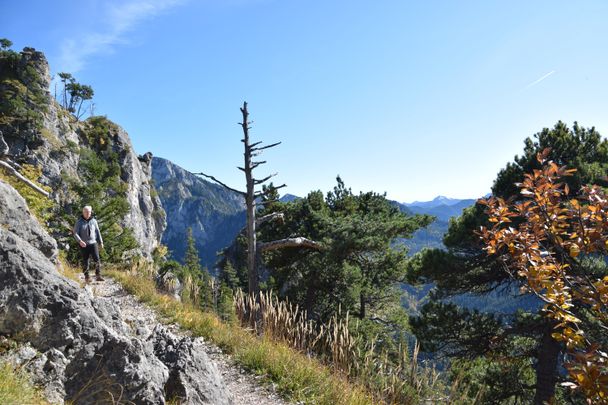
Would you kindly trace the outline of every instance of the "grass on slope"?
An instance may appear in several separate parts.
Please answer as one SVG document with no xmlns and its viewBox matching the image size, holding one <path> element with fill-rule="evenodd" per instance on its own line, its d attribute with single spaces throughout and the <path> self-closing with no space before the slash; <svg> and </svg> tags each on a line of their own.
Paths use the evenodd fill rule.
<svg viewBox="0 0 608 405">
<path fill-rule="evenodd" d="M 30 383 L 26 374 L 20 371 L 14 370 L 13 366 L 7 363 L 0 363 L 0 404 L 7 405 L 37 405 L 48 404 L 36 388 Z"/>
<path fill-rule="evenodd" d="M 155 309 L 164 316 L 188 330 L 213 342 L 225 351 L 231 354 L 236 361 L 246 368 L 275 382 L 280 393 L 290 400 L 311 404 L 326 404 L 331 405 L 350 404 L 354 405 L 375 403 L 374 399 L 363 389 L 349 382 L 344 378 L 319 362 L 282 344 L 257 336 L 238 326 L 225 323 L 213 314 L 201 311 L 157 292 L 153 281 L 147 278 L 118 271 L 107 271 L 106 273 L 121 283 L 126 290 Z"/>
</svg>

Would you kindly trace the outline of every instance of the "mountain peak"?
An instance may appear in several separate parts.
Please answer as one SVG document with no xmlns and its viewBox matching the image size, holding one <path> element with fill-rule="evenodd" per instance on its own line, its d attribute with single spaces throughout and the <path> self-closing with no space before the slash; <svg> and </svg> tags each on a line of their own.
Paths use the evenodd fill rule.
<svg viewBox="0 0 608 405">
<path fill-rule="evenodd" d="M 464 200 L 462 199 L 451 198 L 443 195 L 439 195 L 430 201 L 415 201 L 411 203 L 405 203 L 404 205 L 408 206 L 412 206 L 431 207 L 442 205 L 448 205 L 446 206 L 454 205 L 459 203 Z"/>
</svg>

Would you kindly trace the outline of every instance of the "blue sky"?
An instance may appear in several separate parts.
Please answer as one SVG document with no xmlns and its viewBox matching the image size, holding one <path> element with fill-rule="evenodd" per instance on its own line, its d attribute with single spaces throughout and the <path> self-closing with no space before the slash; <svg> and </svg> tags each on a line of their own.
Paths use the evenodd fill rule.
<svg viewBox="0 0 608 405">
<path fill-rule="evenodd" d="M 237 168 L 242 159 L 239 106 L 247 99 L 253 121 L 252 138 L 269 142 L 284 142 L 264 155 L 269 164 L 259 170 L 259 176 L 279 171 L 276 182 L 289 184 L 285 192 L 303 196 L 312 189 L 330 190 L 338 173 L 355 190 L 386 192 L 389 197 L 400 201 L 427 200 L 439 194 L 455 197 L 478 197 L 488 192 L 497 171 L 523 149 L 523 139 L 560 120 L 596 127 L 601 133 L 608 134 L 608 50 L 607 1 L 458 1 L 314 1 L 226 0 L 22 1 L 0 0 L 0 36 L 13 40 L 15 50 L 30 45 L 46 53 L 53 72 L 68 71 L 95 89 L 96 113 L 108 116 L 129 131 L 138 154 L 148 151 L 171 160 L 189 170 L 207 172 L 238 188 L 244 180 Z"/>
</svg>

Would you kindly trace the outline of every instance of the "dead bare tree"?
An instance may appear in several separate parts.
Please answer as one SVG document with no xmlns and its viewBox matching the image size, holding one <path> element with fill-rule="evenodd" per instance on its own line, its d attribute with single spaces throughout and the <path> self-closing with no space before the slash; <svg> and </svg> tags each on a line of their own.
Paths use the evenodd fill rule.
<svg viewBox="0 0 608 405">
<path fill-rule="evenodd" d="M 269 250 L 291 247 L 303 247 L 317 249 L 322 249 L 321 244 L 303 237 L 295 237 L 267 242 L 257 242 L 256 237 L 256 226 L 268 221 L 283 217 L 281 213 L 272 213 L 256 219 L 256 200 L 266 194 L 262 191 L 256 191 L 256 186 L 260 186 L 278 173 L 272 174 L 260 179 L 256 179 L 253 174 L 254 169 L 268 162 L 265 161 L 253 161 L 253 157 L 258 156 L 265 150 L 278 146 L 281 141 L 261 147 L 262 141 L 250 143 L 249 133 L 250 127 L 249 115 L 246 101 L 241 108 L 242 120 L 239 124 L 243 131 L 244 155 L 244 167 L 237 168 L 245 173 L 246 181 L 246 191 L 241 191 L 230 187 L 213 176 L 202 173 L 194 173 L 210 179 L 227 189 L 237 193 L 245 198 L 246 206 L 246 219 L 248 281 L 249 293 L 258 296 L 259 292 L 259 277 L 256 263 L 259 253 Z M 279 189 L 287 186 L 283 184 L 273 189 Z"/>
</svg>

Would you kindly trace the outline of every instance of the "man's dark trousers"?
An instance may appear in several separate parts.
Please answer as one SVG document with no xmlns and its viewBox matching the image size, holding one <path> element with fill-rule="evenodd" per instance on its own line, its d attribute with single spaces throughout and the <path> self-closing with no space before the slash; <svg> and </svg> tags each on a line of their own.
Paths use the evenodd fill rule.
<svg viewBox="0 0 608 405">
<path fill-rule="evenodd" d="M 96 276 L 100 276 L 101 266 L 99 252 L 98 243 L 92 244 L 87 244 L 87 246 L 83 248 L 81 246 L 82 262 L 83 270 L 85 277 L 89 278 L 89 262 L 91 258 L 95 262 L 96 266 L 95 270 Z"/>
</svg>

